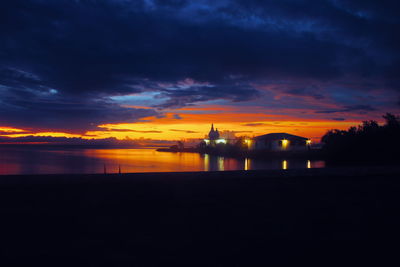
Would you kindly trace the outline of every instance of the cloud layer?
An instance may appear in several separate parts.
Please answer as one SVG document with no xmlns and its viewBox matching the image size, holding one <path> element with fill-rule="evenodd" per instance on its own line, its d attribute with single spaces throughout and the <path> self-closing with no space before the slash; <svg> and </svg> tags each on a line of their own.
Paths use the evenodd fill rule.
<svg viewBox="0 0 400 267">
<path fill-rule="evenodd" d="M 269 98 L 280 94 L 298 99 L 293 105 L 304 105 L 302 97 L 306 96 L 318 101 L 337 105 L 336 109 L 309 106 L 315 113 L 368 112 L 392 105 L 398 107 L 400 80 L 400 37 L 397 32 L 400 22 L 400 9 L 397 1 L 326 0 L 316 1 L 259 1 L 255 0 L 203 1 L 170 0 L 166 1 L 93 0 L 79 1 L 13 0 L 3 4 L 0 13 L 0 124 L 14 126 L 76 131 L 84 131 L 105 123 L 134 122 L 148 116 L 158 116 L 167 108 L 176 108 L 211 101 L 224 101 L 238 106 L 241 102 L 262 101 L 256 104 L 280 109 L 289 105 Z M 154 102 L 149 110 L 124 106 L 113 97 L 135 96 L 144 93 L 154 94 Z M 391 96 L 382 100 L 361 101 L 359 96 L 370 95 L 372 91 Z M 263 90 L 269 86 L 274 86 L 274 90 Z"/>
</svg>

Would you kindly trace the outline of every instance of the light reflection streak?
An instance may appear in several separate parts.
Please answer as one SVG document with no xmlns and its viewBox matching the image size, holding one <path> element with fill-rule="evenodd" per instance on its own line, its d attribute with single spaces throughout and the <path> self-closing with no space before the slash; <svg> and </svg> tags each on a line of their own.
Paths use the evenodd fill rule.
<svg viewBox="0 0 400 267">
<path fill-rule="evenodd" d="M 282 163 L 282 169 L 284 170 L 288 169 L 288 164 L 287 160 L 283 160 Z"/>
<path fill-rule="evenodd" d="M 250 170 L 251 168 L 250 159 L 249 158 L 245 158 L 245 162 L 243 163 L 245 163 L 244 168 L 244 170 Z"/>
<path fill-rule="evenodd" d="M 3 148 L 0 148 L 0 174 L 37 174 L 72 173 L 104 173 L 104 163 L 106 166 L 107 173 L 119 173 L 120 168 L 122 173 L 147 172 L 169 172 L 192 171 L 208 171 L 247 170 L 290 169 L 321 168 L 325 167 L 325 161 L 307 160 L 271 160 L 267 161 L 259 159 L 238 159 L 219 157 L 206 154 L 202 155 L 194 153 L 177 153 L 159 152 L 153 149 L 81 149 L 27 148 Z"/>
<path fill-rule="evenodd" d="M 210 163 L 209 155 L 207 154 L 205 154 L 204 157 L 204 171 L 209 171 L 210 169 L 209 165 Z"/>
<path fill-rule="evenodd" d="M 224 171 L 224 157 L 218 157 L 218 171 Z"/>
</svg>

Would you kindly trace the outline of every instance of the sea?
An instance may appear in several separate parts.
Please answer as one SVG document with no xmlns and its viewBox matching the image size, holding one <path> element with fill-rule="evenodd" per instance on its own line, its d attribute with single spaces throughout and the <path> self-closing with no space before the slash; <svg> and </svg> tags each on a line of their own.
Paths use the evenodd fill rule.
<svg viewBox="0 0 400 267">
<path fill-rule="evenodd" d="M 320 160 L 292 159 L 282 160 L 240 159 L 216 156 L 205 154 L 178 152 L 174 153 L 168 152 L 158 152 L 156 148 L 126 149 L 96 149 L 76 148 L 54 147 L 24 146 L 11 146 L 13 147 L 2 146 L 0 149 L 0 175 L 37 174 L 86 174 L 109 173 L 131 173 L 154 172 L 177 172 L 210 171 L 251 170 L 269 170 L 290 169 L 325 168 L 325 162 Z"/>
</svg>

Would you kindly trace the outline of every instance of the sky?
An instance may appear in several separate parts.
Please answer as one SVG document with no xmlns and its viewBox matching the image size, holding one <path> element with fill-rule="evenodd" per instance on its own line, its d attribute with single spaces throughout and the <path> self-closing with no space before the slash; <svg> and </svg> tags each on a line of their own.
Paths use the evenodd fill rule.
<svg viewBox="0 0 400 267">
<path fill-rule="evenodd" d="M 383 113 L 389 112 L 399 115 L 400 111 L 400 5 L 398 1 L 380 0 L 295 0 L 266 1 L 256 0 L 162 0 L 15 0 L 3 2 L 0 11 L 0 137 L 43 136 L 97 138 L 147 138 L 161 140 L 173 140 L 204 137 L 212 122 L 221 131 L 233 131 L 238 136 L 254 136 L 274 132 L 285 132 L 307 137 L 317 141 L 329 129 L 346 129 L 363 121 L 373 119 L 381 122 Z"/>
</svg>

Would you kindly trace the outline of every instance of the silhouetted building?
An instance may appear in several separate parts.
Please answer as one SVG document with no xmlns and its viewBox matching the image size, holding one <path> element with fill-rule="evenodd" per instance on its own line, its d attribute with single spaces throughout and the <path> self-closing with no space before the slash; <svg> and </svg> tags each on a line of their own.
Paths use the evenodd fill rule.
<svg viewBox="0 0 400 267">
<path fill-rule="evenodd" d="M 214 131 L 214 126 L 212 123 L 211 128 L 209 132 L 208 137 L 209 138 L 204 139 L 204 143 L 205 142 L 207 146 L 214 146 L 217 144 L 226 144 L 227 142 L 227 140 L 223 138 L 221 138 L 219 132 L 217 128 Z"/>
<path fill-rule="evenodd" d="M 218 129 L 214 130 L 214 127 L 212 123 L 211 129 L 208 136 L 209 136 L 209 140 L 215 140 L 219 139 L 220 135 L 219 134 Z"/>
<path fill-rule="evenodd" d="M 311 142 L 308 138 L 298 136 L 285 133 L 271 133 L 255 137 L 250 141 L 249 148 L 251 150 L 258 150 L 279 151 L 301 151 L 309 149 Z"/>
</svg>

